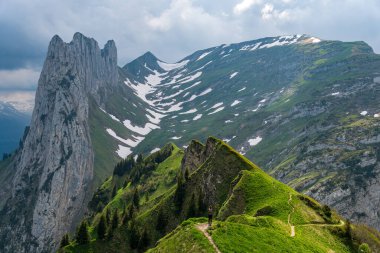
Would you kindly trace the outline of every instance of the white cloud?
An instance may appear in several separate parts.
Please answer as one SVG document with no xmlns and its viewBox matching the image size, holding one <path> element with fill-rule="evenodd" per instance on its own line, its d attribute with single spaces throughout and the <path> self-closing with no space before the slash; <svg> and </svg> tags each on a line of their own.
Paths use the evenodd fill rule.
<svg viewBox="0 0 380 253">
<path fill-rule="evenodd" d="M 239 15 L 245 12 L 251 8 L 252 6 L 257 5 L 261 3 L 261 0 L 243 0 L 243 1 L 235 5 L 233 9 L 234 14 Z"/>
<path fill-rule="evenodd" d="M 33 110 L 34 104 L 35 92 L 33 91 L 24 91 L 10 92 L 6 92 L 0 91 L 0 101 L 3 102 L 8 103 L 15 107 L 18 110 L 25 113 L 31 114 Z"/>
<path fill-rule="evenodd" d="M 38 79 L 40 74 L 39 71 L 32 69 L 18 69 L 16 70 L 0 70 L 0 89 L 8 89 L 12 90 L 19 89 L 32 89 L 36 87 L 37 85 Z"/>
<path fill-rule="evenodd" d="M 273 4 L 265 4 L 263 8 L 261 10 L 261 16 L 263 20 L 270 20 L 274 19 L 279 20 L 290 20 L 291 18 L 290 11 L 288 10 L 278 11 L 280 10 L 275 9 Z"/>
<path fill-rule="evenodd" d="M 327 39 L 350 41 L 366 41 L 379 52 L 380 48 L 380 33 L 376 33 L 380 19 L 380 1 L 376 0 L 361 1 L 357 0 L 344 1 L 320 0 L 245 0 L 223 1 L 195 0 L 112 0 L 108 1 L 94 0 L 73 0 L 59 1 L 41 0 L 35 1 L 21 0 L 1 1 L 0 14 L 0 56 L 6 64 L 15 63 L 7 69 L 22 68 L 19 58 L 41 57 L 37 64 L 41 67 L 49 41 L 54 34 L 58 34 L 66 41 L 70 41 L 74 33 L 78 31 L 97 40 L 101 46 L 109 39 L 114 39 L 118 49 L 119 65 L 123 65 L 149 50 L 165 61 L 172 62 L 177 61 L 197 50 L 226 43 L 237 42 L 269 36 L 275 36 L 283 34 L 307 34 Z M 31 66 L 30 61 L 26 61 L 22 66 Z M 35 51 L 42 51 L 35 57 Z M 14 54 L 9 54 L 11 48 Z"/>
</svg>

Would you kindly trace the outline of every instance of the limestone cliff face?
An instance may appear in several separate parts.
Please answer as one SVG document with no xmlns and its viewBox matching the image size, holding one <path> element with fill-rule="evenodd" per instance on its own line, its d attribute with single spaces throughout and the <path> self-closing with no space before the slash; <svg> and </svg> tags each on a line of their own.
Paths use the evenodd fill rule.
<svg viewBox="0 0 380 253">
<path fill-rule="evenodd" d="M 49 46 L 46 60 L 39 80 L 34 111 L 29 132 L 24 142 L 23 147 L 17 155 L 16 160 L 12 166 L 15 171 L 12 182 L 13 185 L 11 195 L 1 212 L 0 247 L 0 252 L 50 252 L 55 249 L 62 235 L 73 228 L 86 209 L 86 201 L 89 196 L 93 177 L 94 153 L 91 142 L 88 119 L 89 115 L 89 100 L 93 99 L 101 106 L 108 92 L 117 85 L 118 75 L 116 46 L 113 41 L 107 42 L 104 49 L 100 50 L 96 41 L 85 37 L 77 32 L 71 43 L 64 43 L 58 36 L 54 36 Z"/>
</svg>

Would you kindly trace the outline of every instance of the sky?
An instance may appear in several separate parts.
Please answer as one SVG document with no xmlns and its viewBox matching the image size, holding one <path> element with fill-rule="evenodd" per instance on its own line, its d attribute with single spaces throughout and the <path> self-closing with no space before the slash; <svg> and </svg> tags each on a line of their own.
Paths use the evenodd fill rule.
<svg viewBox="0 0 380 253">
<path fill-rule="evenodd" d="M 380 53 L 380 1 L 376 0 L 234 0 L 227 1 L 193 0 L 69 0 L 62 1 L 53 0 L 0 0 L 0 92 L 34 92 L 50 40 L 56 33 L 65 41 L 71 41 L 73 34 L 78 31 L 97 40 L 101 47 L 110 39 L 115 40 L 118 50 L 118 60 L 120 67 L 149 50 L 165 62 L 176 62 L 194 51 L 226 43 L 238 42 L 271 36 L 298 34 L 307 34 L 323 39 L 349 41 L 365 41 L 374 48 L 375 52 Z"/>
</svg>

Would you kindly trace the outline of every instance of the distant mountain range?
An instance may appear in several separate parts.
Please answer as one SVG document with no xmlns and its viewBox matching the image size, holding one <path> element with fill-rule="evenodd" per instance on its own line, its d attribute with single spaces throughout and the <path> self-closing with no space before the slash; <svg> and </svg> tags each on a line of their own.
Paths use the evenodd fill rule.
<svg viewBox="0 0 380 253">
<path fill-rule="evenodd" d="M 163 62 L 149 52 L 121 68 L 117 66 L 117 51 L 114 41 L 109 41 L 102 50 L 95 40 L 76 33 L 71 43 L 65 43 L 56 35 L 51 41 L 36 93 L 36 102 L 28 134 L 20 145 L 20 151 L 0 164 L 0 183 L 4 186 L 0 190 L 0 252 L 42 252 L 56 249 L 63 234 L 75 229 L 84 216 L 90 212 L 87 208 L 95 193 L 113 173 L 115 165 L 123 158 L 141 153 L 146 156 L 159 150 L 171 141 L 188 152 L 191 139 L 205 141 L 210 135 L 222 139 L 241 154 L 254 161 L 266 172 L 300 192 L 334 208 L 346 218 L 380 228 L 378 208 L 380 199 L 377 193 L 380 186 L 380 117 L 380 58 L 365 42 L 346 42 L 323 40 L 307 35 L 280 36 L 215 47 L 198 51 L 173 64 Z M 177 171 L 172 171 L 168 179 L 172 188 L 161 189 L 174 191 L 173 180 Z M 218 211 L 221 215 L 222 205 L 226 198 L 218 197 Z M 220 168 L 231 168 L 231 164 L 221 159 Z M 220 175 L 220 180 L 233 183 L 232 179 Z M 337 252 L 351 252 L 336 245 Z M 258 209 L 255 207 L 246 213 L 252 216 Z M 273 215 L 277 219 L 286 223 L 286 218 Z M 217 217 L 225 221 L 231 214 Z M 185 226 L 176 230 L 182 236 Z M 200 162 L 202 156 L 198 155 L 195 160 Z M 290 199 L 282 198 L 281 204 Z M 222 196 L 228 196 L 225 188 Z M 166 247 L 164 242 L 157 247 Z M 98 211 L 105 207 L 100 205 Z"/>
<path fill-rule="evenodd" d="M 21 141 L 25 128 L 29 123 L 30 119 L 30 115 L 26 113 L 21 112 L 12 105 L 8 103 L 0 102 L 0 156 L 1 154 L 0 160 L 3 156 L 3 154 L 9 154 L 15 151 L 19 146 L 19 142 Z"/>
</svg>

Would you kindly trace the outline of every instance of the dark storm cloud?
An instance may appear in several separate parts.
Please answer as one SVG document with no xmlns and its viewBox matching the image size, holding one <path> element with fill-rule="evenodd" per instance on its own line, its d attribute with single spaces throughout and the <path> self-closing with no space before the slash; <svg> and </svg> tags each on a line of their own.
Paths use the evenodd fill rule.
<svg viewBox="0 0 380 253">
<path fill-rule="evenodd" d="M 0 29 L 0 69 L 10 70 L 14 69 L 23 68 L 31 66 L 41 66 L 46 51 L 46 47 L 47 43 L 37 43 L 34 41 L 30 40 L 26 34 L 18 30 L 17 27 L 7 24 L 1 24 Z"/>
</svg>

